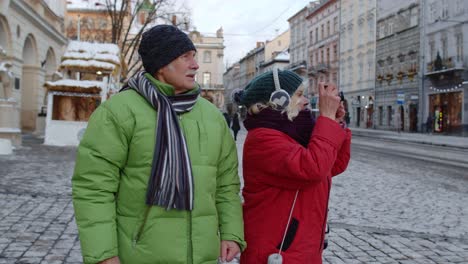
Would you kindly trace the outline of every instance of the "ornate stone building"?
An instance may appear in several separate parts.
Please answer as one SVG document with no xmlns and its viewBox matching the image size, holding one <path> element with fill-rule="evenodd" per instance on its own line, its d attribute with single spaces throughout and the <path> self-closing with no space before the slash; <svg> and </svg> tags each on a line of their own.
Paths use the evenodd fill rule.
<svg viewBox="0 0 468 264">
<path fill-rule="evenodd" d="M 375 43 L 376 21 L 376 0 L 363 0 L 359 1 L 349 0 L 341 0 L 340 37 L 340 89 L 344 93 L 349 114 L 349 126 L 356 127 L 370 128 L 374 127 L 373 121 L 374 117 L 375 60 Z"/>
<path fill-rule="evenodd" d="M 46 101 L 46 91 L 44 87 L 45 81 L 50 80 L 55 72 L 67 40 L 64 34 L 64 21 L 66 0 L 1 0 L 0 5 L 0 44 L 3 55 L 0 59 L 0 71 L 6 71 L 6 75 L 2 74 L 2 88 L 7 87 L 6 92 L 0 100 L 0 137 L 11 139 L 14 145 L 21 145 L 21 133 L 26 131 L 40 134 L 44 132 Z"/>
<path fill-rule="evenodd" d="M 318 82 L 331 82 L 338 83 L 339 59 L 339 12 L 340 10 L 339 1 L 335 0 L 321 0 L 319 3 L 311 8 L 307 17 L 309 42 L 308 43 L 308 70 L 309 92 L 308 96 L 312 99 L 311 104 L 314 109 L 316 106 L 316 99 L 318 96 Z"/>
<path fill-rule="evenodd" d="M 217 31 L 215 36 L 205 36 L 196 31 L 190 31 L 189 36 L 197 49 L 197 60 L 199 67 L 196 77 L 196 81 L 202 86 L 202 96 L 209 100 L 221 110 L 224 106 L 224 96 L 223 73 L 224 45 L 224 37 L 222 27 Z"/>
<path fill-rule="evenodd" d="M 423 21 L 422 44 L 425 60 L 422 64 L 424 71 L 424 84 L 420 94 L 423 116 L 422 122 L 426 123 L 429 117 L 433 120 L 432 125 L 425 124 L 425 130 L 439 133 L 461 135 L 468 136 L 468 53 L 466 52 L 468 45 L 468 2 L 463 0 L 446 1 L 430 0 L 424 2 L 422 7 L 425 15 Z"/>
<path fill-rule="evenodd" d="M 418 117 L 419 107 L 419 92 L 421 84 L 421 80 L 415 76 L 419 70 L 420 56 L 420 9 L 418 0 L 394 0 L 390 2 L 382 0 L 377 0 L 377 9 L 376 72 L 374 111 L 376 111 L 376 117 L 374 120 L 374 126 L 378 129 L 415 132 L 418 131 L 418 122 L 422 121 Z"/>
</svg>

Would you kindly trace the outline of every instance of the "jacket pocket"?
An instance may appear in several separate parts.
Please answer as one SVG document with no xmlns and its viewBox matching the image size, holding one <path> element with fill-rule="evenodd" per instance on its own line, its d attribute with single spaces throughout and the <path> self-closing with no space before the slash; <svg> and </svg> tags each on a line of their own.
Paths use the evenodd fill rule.
<svg viewBox="0 0 468 264">
<path fill-rule="evenodd" d="M 147 222 L 149 213 L 152 207 L 153 206 L 147 206 L 147 208 L 145 210 L 143 220 L 139 226 L 137 226 L 132 239 L 132 244 L 133 248 L 135 248 L 140 239 L 145 227 L 146 223 Z"/>
<path fill-rule="evenodd" d="M 284 252 L 290 247 L 296 235 L 299 223 L 299 222 L 296 218 L 292 218 L 286 233 L 282 247 L 281 248 L 282 241 L 278 244 L 277 249 L 278 249 Z"/>
</svg>

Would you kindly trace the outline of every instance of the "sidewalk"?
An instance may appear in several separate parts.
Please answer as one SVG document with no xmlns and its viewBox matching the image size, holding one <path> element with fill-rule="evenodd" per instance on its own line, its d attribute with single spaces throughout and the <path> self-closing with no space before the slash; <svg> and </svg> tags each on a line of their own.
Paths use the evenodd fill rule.
<svg viewBox="0 0 468 264">
<path fill-rule="evenodd" d="M 377 138 L 408 142 L 426 144 L 440 146 L 456 147 L 457 148 L 468 149 L 468 137 L 463 137 L 451 136 L 432 134 L 412 133 L 391 131 L 371 129 L 355 128 L 350 128 L 354 136 L 370 137 Z"/>
</svg>

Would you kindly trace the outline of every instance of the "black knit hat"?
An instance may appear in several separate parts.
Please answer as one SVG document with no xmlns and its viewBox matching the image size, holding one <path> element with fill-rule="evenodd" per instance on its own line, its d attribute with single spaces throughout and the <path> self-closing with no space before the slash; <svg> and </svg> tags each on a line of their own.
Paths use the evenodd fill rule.
<svg viewBox="0 0 468 264">
<path fill-rule="evenodd" d="M 262 74 L 251 80 L 247 85 L 244 90 L 239 91 L 234 93 L 234 100 L 239 104 L 244 105 L 248 107 L 255 103 L 267 103 L 270 99 L 271 94 L 275 91 L 275 87 L 273 73 L 274 72 L 270 71 Z M 278 73 L 279 81 L 281 89 L 285 90 L 291 97 L 297 89 L 302 83 L 303 81 L 301 77 L 295 73 L 289 70 L 279 70 Z"/>
<path fill-rule="evenodd" d="M 174 26 L 170 25 L 157 25 L 143 33 L 138 52 L 142 60 L 145 71 L 153 75 L 161 68 L 171 63 L 175 59 L 187 52 L 192 50 L 197 51 L 193 43 L 185 33 Z"/>
</svg>

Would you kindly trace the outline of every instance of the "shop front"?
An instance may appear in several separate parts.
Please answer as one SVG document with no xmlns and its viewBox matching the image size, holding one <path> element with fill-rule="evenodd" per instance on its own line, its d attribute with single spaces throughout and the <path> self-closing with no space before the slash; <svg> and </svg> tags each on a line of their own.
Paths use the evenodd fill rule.
<svg viewBox="0 0 468 264">
<path fill-rule="evenodd" d="M 436 133 L 451 134 L 458 134 L 462 132 L 463 128 L 462 124 L 463 100 L 463 94 L 462 90 L 457 92 L 446 92 L 434 94 L 429 94 L 429 114 L 432 118 L 433 121 L 429 130 Z"/>
</svg>

